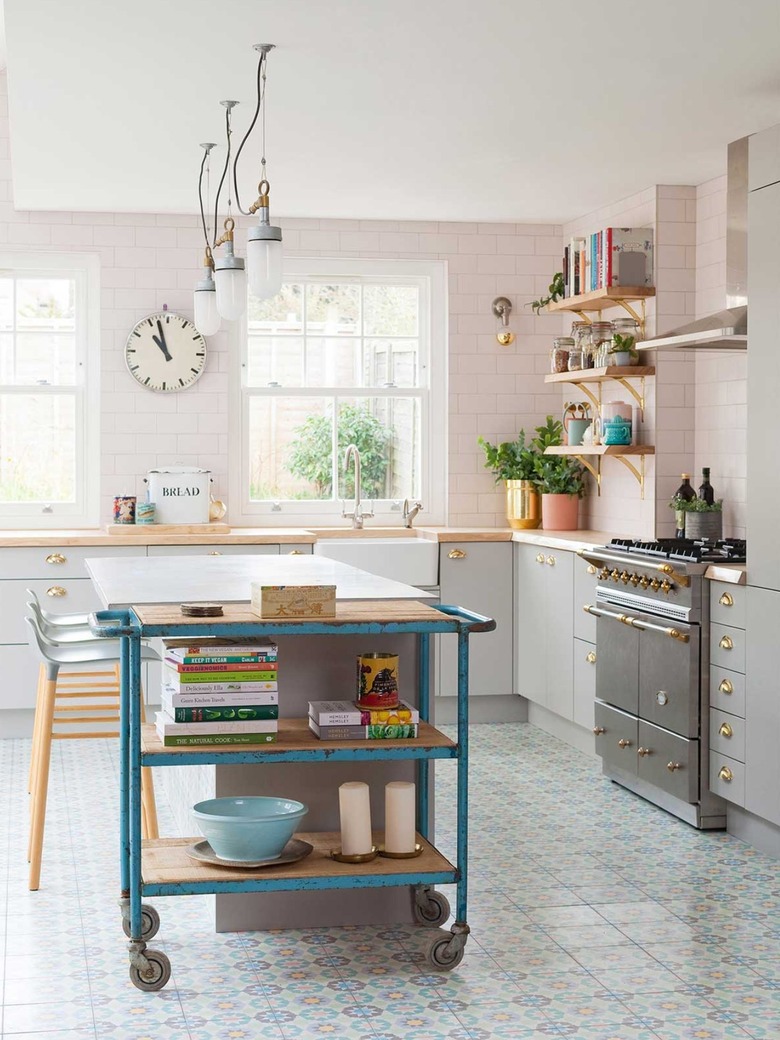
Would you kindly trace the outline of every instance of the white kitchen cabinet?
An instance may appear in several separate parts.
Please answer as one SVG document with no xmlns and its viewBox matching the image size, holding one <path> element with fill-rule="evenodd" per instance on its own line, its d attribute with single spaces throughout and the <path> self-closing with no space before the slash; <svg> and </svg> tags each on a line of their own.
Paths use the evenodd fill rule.
<svg viewBox="0 0 780 1040">
<path fill-rule="evenodd" d="M 588 604 L 594 604 L 597 584 L 597 568 L 574 555 L 574 614 L 573 621 L 575 638 L 596 644 L 596 626 L 597 620 L 595 616 L 584 611 L 583 607 Z"/>
<path fill-rule="evenodd" d="M 780 676 L 780 647 L 777 640 L 777 634 L 780 623 L 780 592 L 748 587 L 746 601 L 747 646 L 746 659 L 745 750 L 745 774 L 744 805 L 747 810 L 775 824 L 780 824 Z"/>
<path fill-rule="evenodd" d="M 243 544 L 221 544 L 217 545 L 213 544 L 150 545 L 148 547 L 148 556 L 159 556 L 206 555 L 210 556 L 231 555 L 252 555 L 279 554 L 280 548 L 279 544 L 263 544 L 259 545 Z"/>
<path fill-rule="evenodd" d="M 512 627 L 513 593 L 512 542 L 467 542 L 462 544 L 444 543 L 440 544 L 440 602 L 449 605 L 458 605 L 496 619 L 496 629 L 469 642 L 469 695 L 511 695 L 513 691 L 513 640 Z M 457 693 L 457 636 L 442 634 L 441 639 L 439 694 L 454 697 Z"/>
<path fill-rule="evenodd" d="M 568 720 L 574 717 L 573 635 L 574 568 L 575 553 L 515 543 L 515 686 L 516 692 Z"/>
</svg>

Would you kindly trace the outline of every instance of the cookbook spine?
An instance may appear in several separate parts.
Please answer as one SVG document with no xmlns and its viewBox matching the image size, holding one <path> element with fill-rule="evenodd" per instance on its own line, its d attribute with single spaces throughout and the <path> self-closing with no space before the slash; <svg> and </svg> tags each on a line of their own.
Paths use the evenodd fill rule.
<svg viewBox="0 0 780 1040">
<path fill-rule="evenodd" d="M 202 707 L 175 706 L 163 697 L 162 706 L 167 714 L 171 716 L 176 723 L 195 723 L 199 724 L 215 722 L 260 720 L 278 720 L 278 705 L 253 705 Z"/>
<path fill-rule="evenodd" d="M 201 736 L 189 735 L 160 735 L 161 743 L 166 747 L 211 746 L 240 745 L 268 744 L 277 740 L 277 733 L 242 733 L 236 734 L 205 735 Z"/>
<path fill-rule="evenodd" d="M 266 695 L 275 698 L 267 703 L 276 703 L 278 699 L 277 685 L 276 681 L 262 682 L 209 683 L 181 685 L 177 682 L 163 680 L 162 690 L 170 694 L 178 704 L 231 703 L 249 703 L 257 697 L 262 704 Z"/>
<path fill-rule="evenodd" d="M 190 664 L 182 663 L 167 655 L 164 662 L 171 669 L 183 674 L 191 674 L 237 672 L 250 672 L 259 670 L 276 671 L 277 667 L 276 662 L 253 661 L 245 662 L 201 664 Z"/>
</svg>

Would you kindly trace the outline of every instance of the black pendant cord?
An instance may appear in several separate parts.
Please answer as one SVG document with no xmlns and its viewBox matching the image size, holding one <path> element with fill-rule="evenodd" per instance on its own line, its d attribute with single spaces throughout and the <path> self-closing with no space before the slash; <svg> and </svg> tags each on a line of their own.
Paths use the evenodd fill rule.
<svg viewBox="0 0 780 1040">
<path fill-rule="evenodd" d="M 265 96 L 265 64 L 267 60 L 267 53 L 263 53 L 260 58 L 257 69 L 257 80 L 256 91 L 257 95 L 256 106 L 251 123 L 237 150 L 233 168 L 233 177 L 234 191 L 237 208 L 241 214 L 249 216 L 252 212 L 241 208 L 237 179 L 237 170 L 239 157 L 256 124 Z M 263 155 L 262 160 L 263 180 L 265 176 L 265 143 L 263 139 Z"/>
<path fill-rule="evenodd" d="M 227 151 L 225 164 L 222 173 L 216 195 L 214 219 L 214 236 L 213 245 L 216 246 L 218 235 L 218 224 L 219 202 L 221 191 L 227 174 L 229 169 L 231 153 L 230 107 L 226 107 L 226 129 Z"/>
<path fill-rule="evenodd" d="M 200 210 L 201 222 L 207 250 L 210 249 L 209 237 L 206 222 L 202 188 L 203 176 L 206 164 L 209 154 L 208 150 L 204 150 L 204 154 L 200 169 L 198 184 L 198 191 Z"/>
</svg>

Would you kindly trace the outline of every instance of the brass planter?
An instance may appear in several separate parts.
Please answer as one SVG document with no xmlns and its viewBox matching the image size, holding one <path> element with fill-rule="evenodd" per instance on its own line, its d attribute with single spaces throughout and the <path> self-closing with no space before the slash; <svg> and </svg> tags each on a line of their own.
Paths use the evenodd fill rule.
<svg viewBox="0 0 780 1040">
<path fill-rule="evenodd" d="M 507 503 L 506 509 L 508 522 L 511 528 L 520 530 L 538 528 L 541 522 L 540 503 L 540 497 L 534 483 L 528 480 L 505 480 Z"/>
</svg>

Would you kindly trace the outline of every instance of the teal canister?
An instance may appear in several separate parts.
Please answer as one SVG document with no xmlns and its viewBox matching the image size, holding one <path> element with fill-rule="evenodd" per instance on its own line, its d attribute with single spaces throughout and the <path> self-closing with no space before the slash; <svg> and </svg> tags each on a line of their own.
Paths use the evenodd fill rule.
<svg viewBox="0 0 780 1040">
<path fill-rule="evenodd" d="M 632 429 L 631 422 L 621 417 L 616 417 L 611 419 L 604 419 L 602 422 L 602 440 L 605 445 L 616 445 L 625 446 L 630 445 Z"/>
</svg>

